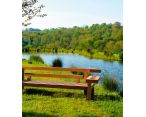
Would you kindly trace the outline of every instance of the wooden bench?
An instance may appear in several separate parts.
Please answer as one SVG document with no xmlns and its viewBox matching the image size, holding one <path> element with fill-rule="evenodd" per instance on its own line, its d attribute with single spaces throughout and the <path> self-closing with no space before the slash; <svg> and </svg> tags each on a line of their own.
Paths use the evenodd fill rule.
<svg viewBox="0 0 146 117">
<path fill-rule="evenodd" d="M 24 89 L 24 86 L 42 87 L 59 88 L 76 89 L 80 89 L 84 90 L 84 94 L 86 95 L 86 99 L 89 100 L 94 98 L 94 85 L 97 84 L 100 78 L 100 76 L 92 76 L 88 74 L 95 72 L 99 73 L 102 71 L 99 69 L 94 69 L 76 68 L 69 68 L 51 67 L 35 67 L 31 66 L 31 67 L 24 66 L 22 69 L 22 86 Z M 32 77 L 49 78 L 71 78 L 75 79 L 76 82 L 68 82 L 60 81 L 42 80 L 32 80 Z M 59 71 L 63 73 L 66 72 L 69 74 L 61 74 L 51 73 L 51 70 L 52 71 Z M 36 74 L 36 71 L 43 71 L 41 70 L 48 72 L 46 73 L 42 73 L 37 72 Z M 82 75 L 73 74 L 73 72 L 78 73 L 82 73 Z M 84 82 L 80 83 L 81 79 L 83 79 Z M 25 72 L 28 71 L 30 72 Z M 31 69 L 31 73 L 30 71 Z M 33 74 L 32 72 L 33 70 Z M 49 71 L 50 73 L 48 73 Z"/>
</svg>

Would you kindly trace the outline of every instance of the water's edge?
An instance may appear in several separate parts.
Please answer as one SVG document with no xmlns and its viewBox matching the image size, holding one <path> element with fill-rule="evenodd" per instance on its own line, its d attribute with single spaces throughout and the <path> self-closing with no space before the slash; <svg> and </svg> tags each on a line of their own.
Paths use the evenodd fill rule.
<svg viewBox="0 0 146 117">
<path fill-rule="evenodd" d="M 102 70 L 101 76 L 105 75 L 109 75 L 108 76 L 118 79 L 121 83 L 123 80 L 123 64 L 118 61 L 107 61 L 100 59 L 91 59 L 87 57 L 81 55 L 68 53 L 53 54 L 51 53 L 35 53 L 35 55 L 38 55 L 42 57 L 45 63 L 45 64 L 52 65 L 53 60 L 57 58 L 60 58 L 61 59 L 63 63 L 63 67 L 72 67 L 89 68 L 98 68 Z M 27 59 L 28 60 L 30 55 L 32 54 L 27 53 L 23 53 L 22 56 L 23 59 Z M 33 54 L 34 56 L 34 53 Z"/>
</svg>

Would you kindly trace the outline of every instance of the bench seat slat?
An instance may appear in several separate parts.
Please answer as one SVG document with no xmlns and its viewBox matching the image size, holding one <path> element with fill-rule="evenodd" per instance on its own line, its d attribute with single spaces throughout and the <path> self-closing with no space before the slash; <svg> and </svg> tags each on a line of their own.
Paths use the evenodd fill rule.
<svg viewBox="0 0 146 117">
<path fill-rule="evenodd" d="M 69 82 L 65 82 L 51 81 L 42 81 L 38 80 L 40 81 L 36 80 L 31 80 L 33 81 L 24 81 L 22 82 L 23 86 L 31 86 L 44 87 L 57 88 L 61 88 L 76 89 L 86 89 L 87 88 L 87 84 L 85 83 L 79 83 Z"/>
</svg>

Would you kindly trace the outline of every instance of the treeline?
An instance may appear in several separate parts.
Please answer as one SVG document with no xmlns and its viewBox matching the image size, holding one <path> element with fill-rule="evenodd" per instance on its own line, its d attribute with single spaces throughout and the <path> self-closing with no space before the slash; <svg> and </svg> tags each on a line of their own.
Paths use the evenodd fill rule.
<svg viewBox="0 0 146 117">
<path fill-rule="evenodd" d="M 36 31 L 32 29 L 31 30 L 27 29 L 22 31 L 22 42 L 23 52 L 62 52 L 77 53 L 93 58 L 98 58 L 114 60 L 121 60 L 123 55 L 123 27 L 120 22 L 116 22 L 112 24 L 101 23 L 103 24 L 93 24 L 92 26 L 88 26 L 80 27 L 75 26 L 71 28 L 64 28 L 64 27 L 53 29 L 55 28 L 50 29 L 40 30 L 36 29 Z"/>
</svg>

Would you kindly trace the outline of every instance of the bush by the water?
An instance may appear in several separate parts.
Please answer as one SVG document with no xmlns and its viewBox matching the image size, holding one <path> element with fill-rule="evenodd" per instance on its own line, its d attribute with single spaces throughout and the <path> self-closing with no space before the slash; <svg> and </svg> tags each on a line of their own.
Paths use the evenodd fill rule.
<svg viewBox="0 0 146 117">
<path fill-rule="evenodd" d="M 123 84 L 121 84 L 123 83 L 119 84 L 118 94 L 123 97 Z"/>
<path fill-rule="evenodd" d="M 120 89 L 118 93 L 119 93 L 119 95 L 123 97 L 123 89 L 124 88 Z"/>
<path fill-rule="evenodd" d="M 53 67 L 62 67 L 63 65 L 63 63 L 61 59 L 60 58 L 56 58 L 56 60 L 55 58 L 52 64 Z"/>
<path fill-rule="evenodd" d="M 31 55 L 29 59 L 29 62 L 33 63 L 32 62 L 40 63 L 44 64 L 44 62 L 42 58 L 40 56 L 36 55 Z"/>
<path fill-rule="evenodd" d="M 106 90 L 113 91 L 118 91 L 119 89 L 118 83 L 116 79 L 105 77 L 103 81 L 103 85 Z"/>
</svg>

